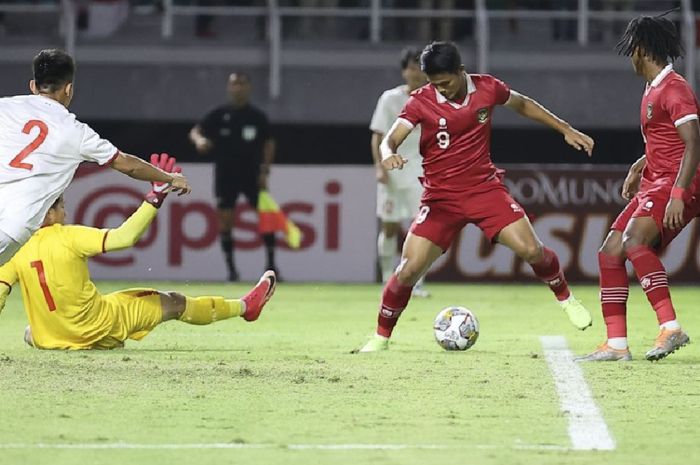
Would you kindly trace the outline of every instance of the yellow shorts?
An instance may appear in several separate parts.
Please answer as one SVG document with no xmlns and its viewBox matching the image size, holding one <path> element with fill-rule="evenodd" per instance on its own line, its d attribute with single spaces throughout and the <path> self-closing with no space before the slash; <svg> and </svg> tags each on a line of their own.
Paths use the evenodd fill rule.
<svg viewBox="0 0 700 465">
<path fill-rule="evenodd" d="M 125 339 L 141 340 L 162 321 L 162 308 L 159 292 L 153 289 L 141 288 L 136 288 L 116 292 L 103 296 L 102 304 L 103 310 L 112 314 L 113 318 L 113 325 L 108 335 L 94 344 L 92 349 L 110 349 L 123 347 Z"/>
</svg>

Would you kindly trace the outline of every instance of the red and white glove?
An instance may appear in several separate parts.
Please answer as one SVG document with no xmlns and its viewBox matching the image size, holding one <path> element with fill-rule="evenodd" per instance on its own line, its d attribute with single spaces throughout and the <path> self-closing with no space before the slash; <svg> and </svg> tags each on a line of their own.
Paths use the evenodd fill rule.
<svg viewBox="0 0 700 465">
<path fill-rule="evenodd" d="M 152 189 L 145 197 L 145 201 L 157 208 L 160 208 L 169 191 L 170 184 L 159 182 L 151 182 Z M 176 158 L 170 156 L 166 153 L 157 154 L 156 152 L 151 155 L 151 164 L 168 173 L 181 173 L 181 168 L 175 164 L 176 162 Z"/>
</svg>

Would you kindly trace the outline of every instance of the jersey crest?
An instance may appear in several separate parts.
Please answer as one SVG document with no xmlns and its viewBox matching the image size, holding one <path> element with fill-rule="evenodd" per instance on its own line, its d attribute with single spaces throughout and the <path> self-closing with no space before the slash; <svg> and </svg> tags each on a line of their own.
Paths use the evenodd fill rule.
<svg viewBox="0 0 700 465">
<path fill-rule="evenodd" d="M 647 119 L 652 119 L 653 113 L 653 105 L 652 103 L 648 103 L 647 105 L 646 114 Z"/>
<path fill-rule="evenodd" d="M 477 112 L 477 119 L 480 124 L 482 124 L 486 123 L 489 117 L 489 109 L 485 107 L 480 109 Z"/>
</svg>

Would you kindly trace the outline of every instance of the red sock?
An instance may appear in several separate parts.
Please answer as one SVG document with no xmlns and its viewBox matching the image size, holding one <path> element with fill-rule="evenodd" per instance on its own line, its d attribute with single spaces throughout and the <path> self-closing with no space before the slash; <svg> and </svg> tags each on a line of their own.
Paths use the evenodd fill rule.
<svg viewBox="0 0 700 465">
<path fill-rule="evenodd" d="M 626 252 L 629 259 L 632 263 L 640 283 L 649 301 L 657 315 L 657 319 L 660 325 L 666 322 L 677 319 L 671 300 L 670 292 L 668 286 L 668 280 L 666 271 L 656 252 L 650 247 L 643 245 L 637 245 L 629 248 Z"/>
<path fill-rule="evenodd" d="M 531 265 L 535 275 L 548 285 L 559 301 L 566 300 L 571 294 L 567 282 L 563 273 L 560 268 L 559 260 L 555 252 L 545 246 L 543 249 L 544 254 L 542 259 L 538 262 Z"/>
<path fill-rule="evenodd" d="M 411 296 L 412 286 L 401 285 L 394 273 L 390 278 L 384 288 L 381 304 L 378 316 L 377 334 L 386 337 L 390 337 L 401 313 L 406 307 Z"/>
<path fill-rule="evenodd" d="M 606 325 L 608 338 L 627 336 L 626 317 L 626 305 L 629 292 L 629 286 L 627 272 L 625 266 L 625 258 L 598 252 L 600 295 L 602 311 Z"/>
</svg>

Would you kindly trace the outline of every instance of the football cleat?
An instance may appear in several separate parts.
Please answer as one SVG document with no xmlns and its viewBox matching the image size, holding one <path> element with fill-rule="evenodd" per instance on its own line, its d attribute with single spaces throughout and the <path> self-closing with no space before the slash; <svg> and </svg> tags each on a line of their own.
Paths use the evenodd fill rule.
<svg viewBox="0 0 700 465">
<path fill-rule="evenodd" d="M 670 330 L 662 328 L 655 342 L 655 347 L 648 351 L 645 356 L 647 360 L 656 361 L 664 358 L 690 342 L 690 339 L 688 335 L 680 329 L 676 330 Z"/>
<path fill-rule="evenodd" d="M 269 270 L 264 273 L 255 287 L 244 296 L 241 300 L 245 303 L 246 309 L 242 316 L 247 321 L 254 321 L 258 319 L 261 312 L 266 304 L 275 292 L 276 284 L 276 274 L 272 271 Z"/>
<path fill-rule="evenodd" d="M 358 350 L 352 351 L 355 353 L 363 353 L 384 351 L 388 350 L 389 339 L 379 335 L 375 334 Z"/>
<path fill-rule="evenodd" d="M 566 313 L 569 319 L 574 326 L 580 330 L 584 330 L 592 325 L 592 318 L 590 312 L 584 307 L 582 303 L 572 296 L 566 300 L 560 302 L 560 304 Z"/>
<path fill-rule="evenodd" d="M 606 343 L 603 343 L 593 352 L 587 355 L 575 358 L 574 360 L 578 362 L 610 361 L 630 361 L 633 359 L 629 349 L 615 349 L 611 347 Z"/>
</svg>

